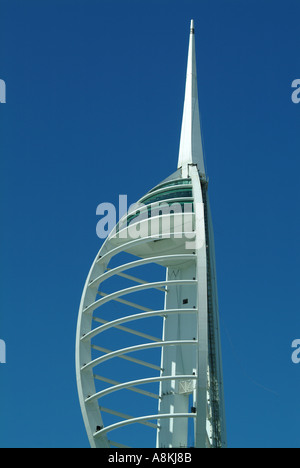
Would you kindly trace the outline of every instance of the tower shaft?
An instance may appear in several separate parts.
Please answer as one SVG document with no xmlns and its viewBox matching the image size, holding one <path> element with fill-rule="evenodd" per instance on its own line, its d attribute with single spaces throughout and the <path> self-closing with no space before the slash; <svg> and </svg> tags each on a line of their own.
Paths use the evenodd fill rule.
<svg viewBox="0 0 300 468">
<path fill-rule="evenodd" d="M 200 122 L 197 82 L 194 24 L 193 20 L 191 24 L 184 104 L 178 163 L 182 176 L 190 178 L 193 187 L 194 209 L 196 221 L 196 236 L 194 252 L 197 259 L 193 266 L 178 265 L 168 270 L 168 278 L 197 279 L 197 292 L 190 286 L 182 287 L 176 286 L 166 293 L 165 303 L 166 317 L 164 321 L 163 340 L 176 339 L 198 340 L 197 354 L 191 347 L 178 347 L 174 349 L 162 349 L 162 375 L 191 374 L 197 375 L 197 380 L 192 382 L 176 381 L 162 382 L 160 388 L 160 398 L 159 411 L 163 413 L 185 413 L 191 411 L 198 413 L 192 428 L 187 419 L 183 420 L 172 419 L 160 421 L 160 428 L 157 434 L 157 447 L 185 447 L 192 443 L 197 447 L 226 447 L 225 419 L 219 321 L 213 231 L 207 190 Z M 198 309 L 198 316 L 182 315 L 168 318 L 167 311 L 174 308 L 183 308 L 187 305 Z"/>
</svg>

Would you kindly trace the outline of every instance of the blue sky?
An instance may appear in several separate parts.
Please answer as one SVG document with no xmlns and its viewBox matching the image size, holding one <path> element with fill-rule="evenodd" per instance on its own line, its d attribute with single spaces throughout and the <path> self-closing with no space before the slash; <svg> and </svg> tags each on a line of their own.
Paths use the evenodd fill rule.
<svg viewBox="0 0 300 468">
<path fill-rule="evenodd" d="M 293 104 L 291 82 L 300 78 L 299 47 L 299 2 L 290 0 L 143 0 L 42 0 L 0 0 L 0 76 L 7 84 L 7 103 L 0 106 L 1 289 L 0 337 L 7 344 L 7 363 L 0 366 L 0 447 L 88 447 L 77 396 L 74 363 L 75 334 L 78 309 L 85 278 L 101 243 L 96 234 L 96 206 L 103 201 L 117 204 L 119 194 L 127 194 L 131 204 L 176 169 L 183 102 L 190 18 L 195 19 L 199 95 L 205 156 L 210 183 L 209 190 L 214 221 L 222 337 L 228 441 L 230 447 L 300 447 L 298 427 L 300 367 L 291 362 L 291 341 L 300 338 L 299 301 L 299 239 L 300 105 Z"/>
</svg>

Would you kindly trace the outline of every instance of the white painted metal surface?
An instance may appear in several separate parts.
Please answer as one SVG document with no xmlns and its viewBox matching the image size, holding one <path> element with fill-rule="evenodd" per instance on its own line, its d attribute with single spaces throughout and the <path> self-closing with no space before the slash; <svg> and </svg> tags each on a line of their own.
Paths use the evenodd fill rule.
<svg viewBox="0 0 300 468">
<path fill-rule="evenodd" d="M 186 82 L 185 96 L 180 144 L 178 167 L 182 167 L 184 171 L 185 171 L 188 164 L 197 164 L 200 173 L 205 175 L 202 140 L 201 138 L 200 119 L 198 100 L 197 73 L 196 64 L 194 21 L 191 21 L 190 38 Z"/>
<path fill-rule="evenodd" d="M 96 448 L 152 446 L 163 448 L 195 446 L 205 448 L 226 447 L 226 436 L 217 292 L 212 225 L 208 199 L 201 140 L 197 88 L 194 28 L 193 21 L 191 27 L 187 79 L 178 167 L 175 173 L 145 195 L 140 201 L 144 205 L 141 211 L 147 215 L 142 218 L 133 212 L 125 215 L 103 244 L 93 263 L 85 284 L 79 311 L 76 344 L 76 370 L 79 398 L 84 421 L 91 446 Z M 182 213 L 182 207 L 189 208 L 186 218 Z M 114 442 L 107 437 L 110 432 L 114 432 Z"/>
</svg>

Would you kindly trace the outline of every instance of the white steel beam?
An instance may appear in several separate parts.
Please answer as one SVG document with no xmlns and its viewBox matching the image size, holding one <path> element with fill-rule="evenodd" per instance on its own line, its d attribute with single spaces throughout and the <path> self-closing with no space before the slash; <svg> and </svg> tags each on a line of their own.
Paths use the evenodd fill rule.
<svg viewBox="0 0 300 468">
<path fill-rule="evenodd" d="M 169 414 L 158 414 L 139 417 L 113 424 L 102 429 L 94 433 L 94 437 L 96 438 L 113 430 L 115 430 L 122 427 L 127 425 L 136 423 L 140 423 L 144 421 L 155 420 L 167 419 L 186 418 L 196 418 L 196 414 L 190 413 L 171 413 L 173 414 L 167 413 Z"/>
<path fill-rule="evenodd" d="M 167 381 L 173 380 L 171 381 L 179 380 L 192 379 L 196 380 L 197 377 L 194 375 L 179 375 L 175 376 L 163 376 L 155 377 L 144 379 L 140 379 L 123 383 L 113 386 L 89 396 L 85 400 L 86 404 L 89 404 L 96 400 L 98 400 L 107 395 L 120 390 L 127 389 L 133 386 L 148 384 L 158 382 L 164 381 L 169 380 Z"/>
<path fill-rule="evenodd" d="M 146 312 L 144 313 L 127 316 L 108 322 L 103 325 L 92 330 L 88 333 L 82 336 L 81 341 L 86 341 L 91 339 L 95 336 L 111 328 L 116 327 L 121 324 L 137 320 L 156 317 L 156 316 L 160 317 L 164 317 L 168 315 L 187 314 L 197 314 L 198 309 L 172 309 Z M 93 320 L 98 322 L 103 323 L 102 319 L 96 318 L 98 317 L 93 317 Z"/>
<path fill-rule="evenodd" d="M 85 308 L 83 312 L 86 314 L 91 312 L 102 305 L 117 298 L 130 294 L 141 291 L 149 289 L 154 289 L 157 287 L 165 286 L 182 285 L 197 285 L 197 280 L 174 280 L 172 281 L 161 281 L 157 282 L 149 283 L 120 290 L 114 293 L 109 294 L 101 299 L 97 300 Z"/>
<path fill-rule="evenodd" d="M 142 350 L 160 347 L 172 346 L 195 345 L 199 344 L 197 340 L 177 340 L 173 341 L 166 341 L 158 343 L 150 343 L 139 345 L 133 346 L 126 348 L 121 349 L 105 354 L 105 355 L 95 359 L 88 363 L 82 366 L 81 370 L 83 372 L 95 367 L 101 363 L 113 358 L 121 356 L 125 354 Z"/>
</svg>

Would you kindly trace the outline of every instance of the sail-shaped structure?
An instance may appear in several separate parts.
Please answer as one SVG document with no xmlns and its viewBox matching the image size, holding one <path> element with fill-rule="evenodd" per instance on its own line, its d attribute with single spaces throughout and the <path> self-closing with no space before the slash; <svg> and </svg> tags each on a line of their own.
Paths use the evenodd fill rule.
<svg viewBox="0 0 300 468">
<path fill-rule="evenodd" d="M 193 20 L 191 25 L 183 116 L 177 170 L 146 194 L 123 217 L 104 242 L 92 265 L 85 284 L 79 311 L 76 342 L 76 371 L 80 404 L 91 447 L 103 448 L 118 447 L 137 447 L 178 448 L 182 447 L 211 448 L 226 448 L 226 434 L 220 336 L 213 230 L 208 195 L 208 188 L 203 155 L 198 99 L 194 26 Z"/>
</svg>

